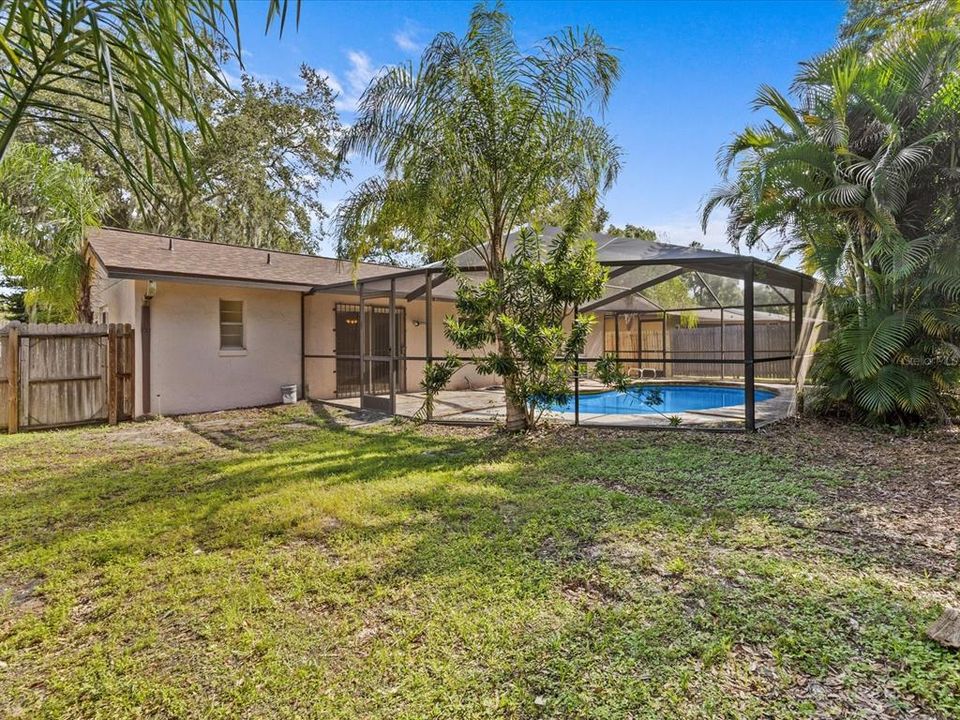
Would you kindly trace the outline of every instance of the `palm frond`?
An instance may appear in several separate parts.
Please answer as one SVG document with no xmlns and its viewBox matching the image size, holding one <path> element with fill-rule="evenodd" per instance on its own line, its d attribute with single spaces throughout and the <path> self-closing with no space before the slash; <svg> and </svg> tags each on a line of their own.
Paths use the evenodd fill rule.
<svg viewBox="0 0 960 720">
<path fill-rule="evenodd" d="M 0 159 L 7 151 L 18 127 L 31 122 L 54 123 L 104 151 L 118 163 L 138 193 L 151 194 L 155 164 L 187 187 L 194 181 L 194 165 L 182 131 L 189 126 L 208 138 L 212 132 L 193 78 L 202 75 L 227 90 L 227 82 L 219 66 L 220 54 L 224 50 L 242 64 L 236 0 L 185 0 L 181 2 L 102 0 L 96 3 L 36 0 L 10 3 L 5 7 L 0 44 L 8 64 L 0 88 Z M 283 32 L 290 0 L 269 0 L 267 26 L 278 21 Z M 135 139 L 135 146 L 130 145 L 127 132 Z M 77 104 L 77 94 L 85 101 Z"/>
<path fill-rule="evenodd" d="M 917 319 L 903 312 L 895 312 L 888 314 L 876 310 L 864 322 L 862 326 L 849 327 L 839 331 L 841 340 L 839 358 L 841 365 L 855 378 L 859 380 L 867 379 L 879 372 L 880 368 L 892 358 L 907 341 L 916 328 Z"/>
<path fill-rule="evenodd" d="M 767 109 L 773 111 L 780 120 L 799 138 L 806 137 L 807 129 L 802 119 L 793 107 L 789 100 L 774 87 L 764 84 L 759 89 L 752 106 L 754 110 Z"/>
</svg>

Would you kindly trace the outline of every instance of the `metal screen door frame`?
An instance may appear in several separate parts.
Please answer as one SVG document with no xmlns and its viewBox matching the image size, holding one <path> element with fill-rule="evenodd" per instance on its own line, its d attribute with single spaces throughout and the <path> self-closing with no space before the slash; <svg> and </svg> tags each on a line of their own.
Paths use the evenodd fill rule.
<svg viewBox="0 0 960 720">
<path fill-rule="evenodd" d="M 336 394 L 338 398 L 361 397 L 360 372 L 361 368 L 359 303 L 337 303 L 334 308 L 335 316 Z M 364 353 L 366 367 L 365 378 L 366 382 L 365 395 L 384 395 L 390 393 L 389 360 L 371 359 L 371 356 L 390 356 L 389 338 L 389 306 L 365 304 L 364 330 L 366 337 Z M 405 309 L 399 306 L 395 309 L 397 348 L 395 366 L 398 392 L 406 392 L 405 354 L 406 346 Z"/>
</svg>

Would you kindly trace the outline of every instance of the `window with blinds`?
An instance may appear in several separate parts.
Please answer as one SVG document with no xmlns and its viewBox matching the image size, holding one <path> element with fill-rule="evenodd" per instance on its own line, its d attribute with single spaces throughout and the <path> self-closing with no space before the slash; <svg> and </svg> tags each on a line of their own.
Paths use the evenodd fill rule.
<svg viewBox="0 0 960 720">
<path fill-rule="evenodd" d="M 245 350 L 244 337 L 243 306 L 243 301 L 225 300 L 221 299 L 219 308 L 220 314 L 220 350 Z"/>
</svg>

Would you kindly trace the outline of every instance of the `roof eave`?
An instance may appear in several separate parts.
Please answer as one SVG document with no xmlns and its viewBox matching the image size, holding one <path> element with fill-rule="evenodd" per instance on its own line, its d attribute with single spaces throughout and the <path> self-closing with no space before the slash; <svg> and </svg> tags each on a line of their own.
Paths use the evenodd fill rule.
<svg viewBox="0 0 960 720">
<path fill-rule="evenodd" d="M 105 265 L 101 262 L 109 278 L 114 279 L 147 280 L 176 282 L 192 284 L 211 284 L 259 288 L 308 293 L 313 286 L 309 284 L 299 283 L 288 283 L 272 280 L 259 280 L 247 278 L 202 274 L 198 273 L 182 273 L 171 271 L 158 271 Z"/>
</svg>

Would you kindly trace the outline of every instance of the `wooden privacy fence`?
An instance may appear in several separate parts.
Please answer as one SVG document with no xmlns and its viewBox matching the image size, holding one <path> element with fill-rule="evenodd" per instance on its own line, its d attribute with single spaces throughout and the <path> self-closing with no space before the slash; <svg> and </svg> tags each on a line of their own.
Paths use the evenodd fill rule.
<svg viewBox="0 0 960 720">
<path fill-rule="evenodd" d="M 729 324 L 722 329 L 716 325 L 687 328 L 673 328 L 670 332 L 670 359 L 702 360 L 702 362 L 675 364 L 672 373 L 695 377 L 728 378 L 735 379 L 743 377 L 743 354 L 744 326 L 740 324 Z M 763 358 L 791 356 L 794 352 L 794 335 L 791 323 L 756 323 L 754 331 L 756 377 L 784 379 L 792 377 L 793 372 L 791 359 L 762 362 Z M 739 360 L 741 363 L 719 363 L 720 358 L 728 360 Z"/>
<path fill-rule="evenodd" d="M 0 428 L 12 433 L 25 429 L 50 428 L 105 421 L 114 424 L 134 415 L 134 334 L 130 325 L 64 324 L 26 324 L 12 323 L 0 329 Z"/>
</svg>

